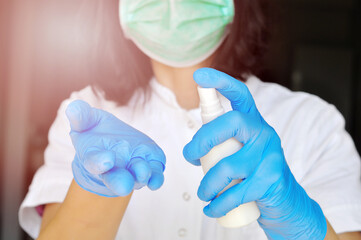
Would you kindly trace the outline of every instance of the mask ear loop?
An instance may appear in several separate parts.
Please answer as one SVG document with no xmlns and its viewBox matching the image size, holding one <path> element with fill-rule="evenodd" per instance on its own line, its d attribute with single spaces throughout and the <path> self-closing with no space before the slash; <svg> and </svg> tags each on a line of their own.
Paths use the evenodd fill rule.
<svg viewBox="0 0 361 240">
<path fill-rule="evenodd" d="M 124 15 L 126 14 L 122 13 L 122 0 L 119 0 L 118 8 L 118 12 L 120 24 L 123 34 L 125 38 L 131 40 L 128 34 L 127 35 L 128 30 L 126 26 L 126 24 L 124 24 L 124 21 L 122 16 L 126 16 Z"/>
<path fill-rule="evenodd" d="M 171 14 L 176 12 L 175 3 L 174 5 L 174 0 L 169 0 L 170 8 L 170 12 L 171 10 L 170 15 L 173 15 Z"/>
</svg>

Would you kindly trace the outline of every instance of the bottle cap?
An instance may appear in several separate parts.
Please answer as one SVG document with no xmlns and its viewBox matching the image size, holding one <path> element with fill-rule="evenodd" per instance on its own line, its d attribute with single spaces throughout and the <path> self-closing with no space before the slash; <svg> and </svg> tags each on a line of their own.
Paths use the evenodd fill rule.
<svg viewBox="0 0 361 240">
<path fill-rule="evenodd" d="M 200 99 L 200 103 L 203 104 L 208 104 L 212 102 L 218 102 L 219 100 L 215 89 L 213 88 L 204 88 L 198 87 L 198 91 Z"/>
<path fill-rule="evenodd" d="M 216 89 L 212 88 L 204 88 L 198 87 L 198 91 L 200 99 L 200 104 L 201 112 L 203 123 L 207 123 L 211 121 L 224 113 L 224 110 L 217 95 Z"/>
</svg>

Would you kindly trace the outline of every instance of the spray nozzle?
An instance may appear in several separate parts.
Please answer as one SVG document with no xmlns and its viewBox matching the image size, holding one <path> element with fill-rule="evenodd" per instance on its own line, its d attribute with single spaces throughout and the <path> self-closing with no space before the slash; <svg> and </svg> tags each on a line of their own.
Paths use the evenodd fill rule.
<svg viewBox="0 0 361 240">
<path fill-rule="evenodd" d="M 224 110 L 217 95 L 216 89 L 212 88 L 204 88 L 198 87 L 198 91 L 200 99 L 201 114 L 202 116 L 203 123 L 207 123 L 211 121 L 224 113 Z"/>
</svg>

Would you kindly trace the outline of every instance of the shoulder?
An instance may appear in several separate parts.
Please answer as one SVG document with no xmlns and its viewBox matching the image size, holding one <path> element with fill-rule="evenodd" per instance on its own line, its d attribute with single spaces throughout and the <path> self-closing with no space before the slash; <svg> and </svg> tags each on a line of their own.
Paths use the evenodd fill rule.
<svg viewBox="0 0 361 240">
<path fill-rule="evenodd" d="M 66 132 L 70 131 L 70 127 L 65 112 L 68 105 L 72 102 L 76 100 L 82 100 L 86 102 L 91 106 L 95 108 L 101 109 L 108 112 L 112 114 L 124 122 L 137 128 L 137 124 L 144 124 L 145 120 L 144 118 L 139 118 L 146 113 L 152 112 L 150 107 L 155 105 L 145 101 L 145 97 L 143 91 L 139 90 L 135 92 L 127 104 L 121 105 L 114 101 L 108 100 L 103 92 L 96 89 L 91 86 L 86 86 L 86 87 L 77 91 L 72 92 L 68 98 L 62 101 L 58 109 L 56 118 L 49 132 L 49 136 L 50 135 L 55 132 L 61 131 Z"/>
<path fill-rule="evenodd" d="M 104 95 L 99 92 L 97 92 L 89 85 L 84 88 L 77 91 L 73 91 L 68 98 L 63 101 L 61 105 L 67 106 L 69 103 L 75 100 L 81 100 L 85 101 L 91 105 L 91 106 L 96 107 L 98 108 L 102 106 L 103 102 L 106 101 L 104 97 Z"/>
<path fill-rule="evenodd" d="M 69 97 L 62 102 L 58 110 L 58 115 L 65 115 L 65 110 L 68 105 L 73 101 L 78 100 L 82 100 L 86 102 L 93 107 L 96 108 L 102 109 L 109 112 L 113 114 L 121 113 L 124 116 L 125 113 L 130 111 L 131 107 L 132 109 L 134 95 L 128 104 L 124 105 L 120 105 L 114 101 L 108 100 L 103 92 L 96 89 L 89 85 L 84 88 L 77 91 L 72 92 Z"/>
<path fill-rule="evenodd" d="M 287 105 L 292 106 L 292 105 L 297 106 L 305 105 L 306 106 L 315 108 L 320 107 L 326 107 L 331 105 L 317 96 L 304 92 L 299 92 L 293 91 L 287 88 L 276 83 L 264 82 L 259 79 L 255 77 L 249 77 L 247 84 L 251 92 L 255 99 L 255 101 L 259 101 L 263 103 L 266 102 L 272 103 L 273 106 Z M 278 105 L 273 105 L 276 103 Z"/>
<path fill-rule="evenodd" d="M 255 77 L 250 77 L 247 84 L 255 100 L 257 106 L 262 115 L 266 118 L 270 118 L 271 121 L 280 121 L 287 122 L 292 121 L 301 124 L 303 128 L 307 127 L 314 128 L 319 123 L 324 124 L 326 121 L 328 126 L 337 124 L 340 127 L 344 128 L 345 122 L 343 117 L 336 107 L 317 96 L 306 92 L 296 92 L 278 84 L 274 83 L 263 82 Z"/>
<path fill-rule="evenodd" d="M 336 152 L 336 151 L 353 155 L 357 157 L 357 153 L 355 153 L 353 143 L 345 129 L 345 120 L 341 114 L 334 105 L 328 103 L 317 96 L 303 92 L 294 92 L 278 84 L 263 82 L 255 78 L 247 83 L 255 101 L 258 109 L 263 117 L 270 126 L 274 128 L 277 133 L 280 137 L 286 158 L 297 179 L 301 179 L 319 159 L 325 159 L 321 156 L 326 152 Z M 339 143 L 342 140 L 344 142 L 341 146 Z"/>
</svg>

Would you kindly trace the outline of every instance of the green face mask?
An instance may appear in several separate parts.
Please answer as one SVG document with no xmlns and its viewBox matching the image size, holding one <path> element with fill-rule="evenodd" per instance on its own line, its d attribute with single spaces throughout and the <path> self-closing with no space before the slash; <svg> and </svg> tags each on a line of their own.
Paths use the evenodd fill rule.
<svg viewBox="0 0 361 240">
<path fill-rule="evenodd" d="M 234 7 L 233 0 L 120 0 L 120 17 L 122 28 L 126 36 L 132 40 L 146 55 L 164 64 L 175 67 L 185 67 L 194 65 L 204 60 L 215 52 L 227 35 L 228 30 L 226 27 L 232 22 L 234 15 Z"/>
</svg>

